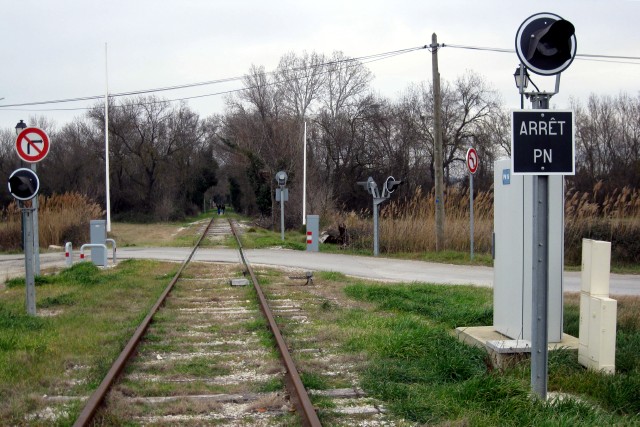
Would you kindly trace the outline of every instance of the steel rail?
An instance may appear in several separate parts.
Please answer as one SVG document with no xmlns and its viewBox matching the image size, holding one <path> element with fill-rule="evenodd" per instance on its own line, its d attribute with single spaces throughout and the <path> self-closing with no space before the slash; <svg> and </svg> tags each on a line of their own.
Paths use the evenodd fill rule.
<svg viewBox="0 0 640 427">
<path fill-rule="evenodd" d="M 304 427 L 320 427 L 322 426 L 292 358 L 266 299 L 252 268 L 246 257 L 239 237 L 233 223 L 229 218 L 229 222 L 233 234 L 238 244 L 239 250 L 242 260 L 245 265 L 252 280 L 254 288 L 258 296 L 261 311 L 267 319 L 269 328 L 274 336 L 280 355 L 282 361 L 286 369 L 285 375 L 287 388 L 290 398 L 302 420 Z"/>
<path fill-rule="evenodd" d="M 129 341 L 116 360 L 99 386 L 90 397 L 79 416 L 75 422 L 74 427 L 86 426 L 90 423 L 109 390 L 124 368 L 126 363 L 133 353 L 149 326 L 155 314 L 161 306 L 179 278 L 184 269 L 191 260 L 197 249 L 213 223 L 214 216 L 209 223 L 188 256 L 183 262 L 179 269 L 140 325 L 138 327 Z"/>
</svg>

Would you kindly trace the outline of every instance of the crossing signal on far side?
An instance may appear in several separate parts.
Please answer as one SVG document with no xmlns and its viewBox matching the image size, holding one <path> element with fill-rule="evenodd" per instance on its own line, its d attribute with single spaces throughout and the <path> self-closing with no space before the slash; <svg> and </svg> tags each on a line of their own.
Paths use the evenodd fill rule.
<svg viewBox="0 0 640 427">
<path fill-rule="evenodd" d="M 555 75 L 566 69 L 572 62 L 576 54 L 577 44 L 575 34 L 575 28 L 573 24 L 557 15 L 550 13 L 538 13 L 528 18 L 521 25 L 517 33 L 515 42 L 517 55 L 524 66 L 533 72 L 542 75 Z"/>
<path fill-rule="evenodd" d="M 385 186 L 388 193 L 390 194 L 394 192 L 397 187 L 403 183 L 403 181 L 401 180 L 395 180 L 395 178 L 391 176 L 389 176 L 385 182 Z"/>
</svg>

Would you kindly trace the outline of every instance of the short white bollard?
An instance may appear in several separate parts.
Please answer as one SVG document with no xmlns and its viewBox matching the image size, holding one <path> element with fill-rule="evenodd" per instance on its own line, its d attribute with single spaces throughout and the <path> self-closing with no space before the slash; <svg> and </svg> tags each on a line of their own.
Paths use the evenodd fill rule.
<svg viewBox="0 0 640 427">
<path fill-rule="evenodd" d="M 71 242 L 66 242 L 65 245 L 65 257 L 66 265 L 67 267 L 71 267 L 73 263 L 72 244 Z"/>
</svg>

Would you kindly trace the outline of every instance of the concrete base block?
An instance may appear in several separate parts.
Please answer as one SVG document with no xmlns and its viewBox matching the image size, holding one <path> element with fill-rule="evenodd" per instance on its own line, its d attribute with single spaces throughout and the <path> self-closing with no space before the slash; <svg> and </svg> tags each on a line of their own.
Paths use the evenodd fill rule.
<svg viewBox="0 0 640 427">
<path fill-rule="evenodd" d="M 512 365 L 524 359 L 530 358 L 531 346 L 530 341 L 524 340 L 514 340 L 496 331 L 493 326 L 482 326 L 480 327 L 460 327 L 455 329 L 455 334 L 458 339 L 466 344 L 482 348 L 485 348 L 491 359 L 493 366 L 498 369 L 502 369 Z M 548 347 L 549 351 L 561 349 L 566 349 L 577 351 L 579 344 L 578 338 L 563 333 L 563 339 L 557 343 L 549 343 Z"/>
<path fill-rule="evenodd" d="M 486 348 L 495 352 L 503 354 L 505 353 L 509 354 L 522 353 L 531 353 L 531 342 L 527 340 L 488 340 L 486 343 Z"/>
<path fill-rule="evenodd" d="M 236 279 L 231 279 L 230 281 L 230 285 L 233 286 L 245 286 L 249 285 L 249 281 L 245 278 L 238 278 Z"/>
</svg>

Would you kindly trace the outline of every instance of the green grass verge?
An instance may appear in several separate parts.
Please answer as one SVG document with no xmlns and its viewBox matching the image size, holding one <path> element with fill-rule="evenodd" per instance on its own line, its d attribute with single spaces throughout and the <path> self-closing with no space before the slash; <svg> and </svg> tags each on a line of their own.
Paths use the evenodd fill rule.
<svg viewBox="0 0 640 427">
<path fill-rule="evenodd" d="M 24 279 L 13 279 L 7 283 L 7 288 L 0 293 L 0 418 L 5 425 L 26 425 L 28 418 L 42 409 L 38 396 L 59 394 L 70 395 L 88 395 L 95 389 L 134 331 L 169 281 L 176 269 L 176 265 L 151 261 L 122 261 L 117 268 L 102 270 L 89 263 L 80 263 L 55 275 L 38 277 L 36 289 L 37 316 L 27 316 L 24 306 Z M 67 409 L 67 416 L 56 421 L 62 424 L 77 417 L 80 407 L 76 404 Z"/>
<path fill-rule="evenodd" d="M 252 226 L 245 230 L 242 239 L 243 246 L 247 249 L 259 249 L 277 247 L 295 250 L 306 250 L 306 234 L 300 229 L 293 229 L 285 232 L 285 240 L 282 241 L 280 232 Z M 468 251 L 452 251 L 405 253 L 388 253 L 383 250 L 379 256 L 383 257 L 405 259 L 460 265 L 494 266 L 491 253 L 475 253 L 473 261 Z M 227 208 L 224 216 L 218 216 L 216 211 L 212 210 L 194 217 L 190 217 L 179 223 L 174 223 L 175 227 L 192 228 L 194 232 L 177 234 L 160 242 L 154 240 L 153 245 L 158 246 L 169 246 L 188 247 L 194 245 L 198 237 L 195 233 L 196 228 L 192 227 L 195 222 L 208 219 L 212 217 L 226 220 L 230 218 L 241 222 L 250 223 L 251 219 L 235 213 L 231 208 Z M 333 244 L 319 244 L 320 252 L 370 256 L 374 253 L 372 248 L 346 248 Z M 619 264 L 613 263 L 611 269 L 613 273 L 626 274 L 640 274 L 640 265 Z M 218 246 L 237 247 L 234 237 L 230 237 L 224 241 L 213 242 L 206 239 L 201 244 L 206 247 L 213 247 Z M 581 266 L 567 265 L 564 268 L 568 271 L 579 271 Z M 124 246 L 131 246 L 144 245 L 144 240 L 142 243 L 134 244 L 125 243 Z"/>
<path fill-rule="evenodd" d="M 588 371 L 578 364 L 576 352 L 562 351 L 551 352 L 549 363 L 549 389 L 579 397 L 544 403 L 530 397 L 529 360 L 502 371 L 493 370 L 484 351 L 460 343 L 450 332 L 452 327 L 459 325 L 469 326 L 492 324 L 491 290 L 468 287 L 425 285 L 372 285 L 359 282 L 344 288 L 348 296 L 375 304 L 379 311 L 374 314 L 366 310 L 349 311 L 340 321 L 340 325 L 349 331 L 346 347 L 349 351 L 366 352 L 368 363 L 363 379 L 363 386 L 370 394 L 384 401 L 395 415 L 421 424 L 487 426 L 581 425 L 590 426 L 615 425 L 640 425 L 640 334 L 637 327 L 632 331 L 623 326 L 618 338 L 618 350 L 628 353 L 626 366 L 613 376 Z M 573 318 L 576 311 L 574 306 L 570 311 Z"/>
<path fill-rule="evenodd" d="M 280 232 L 276 232 L 260 228 L 250 227 L 242 233 L 242 244 L 245 249 L 259 249 L 273 247 L 279 247 L 296 250 L 306 250 L 306 236 L 296 231 L 291 231 L 285 232 L 285 241 L 282 240 Z"/>
</svg>

